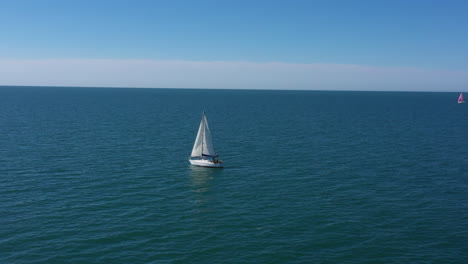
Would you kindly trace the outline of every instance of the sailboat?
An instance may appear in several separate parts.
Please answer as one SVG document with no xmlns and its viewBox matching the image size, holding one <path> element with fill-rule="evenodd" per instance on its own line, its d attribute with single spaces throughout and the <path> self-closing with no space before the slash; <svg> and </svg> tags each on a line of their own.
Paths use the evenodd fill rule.
<svg viewBox="0 0 468 264">
<path fill-rule="evenodd" d="M 218 155 L 216 153 L 212 141 L 211 134 L 205 112 L 203 114 L 200 124 L 196 139 L 189 160 L 192 165 L 204 167 L 219 168 L 223 167 L 222 161 L 217 159 Z"/>
<path fill-rule="evenodd" d="M 465 103 L 464 98 L 463 100 L 463 95 L 461 92 L 458 99 L 458 103 L 460 103 L 458 104 Z"/>
</svg>

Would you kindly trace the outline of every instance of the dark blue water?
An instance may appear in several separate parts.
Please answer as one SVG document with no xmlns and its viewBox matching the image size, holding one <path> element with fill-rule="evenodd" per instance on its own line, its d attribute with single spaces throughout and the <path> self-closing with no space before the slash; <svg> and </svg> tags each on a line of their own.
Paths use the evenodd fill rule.
<svg viewBox="0 0 468 264">
<path fill-rule="evenodd" d="M 19 87 L 0 87 L 0 263 L 464 263 L 468 257 L 468 104 L 456 104 L 458 93 L 446 93 L 192 90 Z M 207 112 L 215 147 L 226 167 L 222 169 L 208 169 L 189 166 L 188 159 L 203 110 Z"/>
</svg>

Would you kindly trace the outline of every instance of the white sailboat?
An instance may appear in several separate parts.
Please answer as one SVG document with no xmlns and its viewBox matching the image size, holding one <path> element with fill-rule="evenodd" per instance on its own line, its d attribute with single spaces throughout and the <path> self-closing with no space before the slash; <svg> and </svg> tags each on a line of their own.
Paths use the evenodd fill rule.
<svg viewBox="0 0 468 264">
<path fill-rule="evenodd" d="M 463 95 L 461 92 L 458 99 L 458 103 L 460 104 L 465 103 L 463 96 Z"/>
<path fill-rule="evenodd" d="M 192 165 L 205 167 L 220 168 L 224 167 L 222 161 L 217 159 L 218 155 L 216 153 L 212 141 L 211 134 L 206 117 L 205 111 L 202 117 L 202 118 L 194 145 L 189 160 Z"/>
</svg>

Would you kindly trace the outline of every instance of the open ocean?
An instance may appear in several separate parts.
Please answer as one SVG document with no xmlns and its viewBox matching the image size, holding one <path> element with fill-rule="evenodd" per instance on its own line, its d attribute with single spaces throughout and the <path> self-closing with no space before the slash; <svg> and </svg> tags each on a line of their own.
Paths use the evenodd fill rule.
<svg viewBox="0 0 468 264">
<path fill-rule="evenodd" d="M 313 263 L 466 263 L 468 256 L 468 104 L 457 105 L 458 93 L 220 90 L 32 87 L 5 87 L 0 88 L 0 263 Z M 226 166 L 223 170 L 193 167 L 188 162 L 203 110 L 207 113 L 215 148 Z"/>
</svg>

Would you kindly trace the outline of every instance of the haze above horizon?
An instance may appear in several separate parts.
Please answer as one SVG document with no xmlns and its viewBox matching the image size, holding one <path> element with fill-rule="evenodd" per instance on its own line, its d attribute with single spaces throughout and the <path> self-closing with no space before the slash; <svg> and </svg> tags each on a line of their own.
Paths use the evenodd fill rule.
<svg viewBox="0 0 468 264">
<path fill-rule="evenodd" d="M 0 44 L 0 85 L 108 86 L 123 87 L 264 89 L 351 90 L 447 91 L 468 91 L 468 33 L 468 2 L 464 1 L 322 1 L 160 1 L 88 1 L 25 0 L 21 1 L 2 1 L 0 12 L 0 28 L 3 32 Z"/>
</svg>

